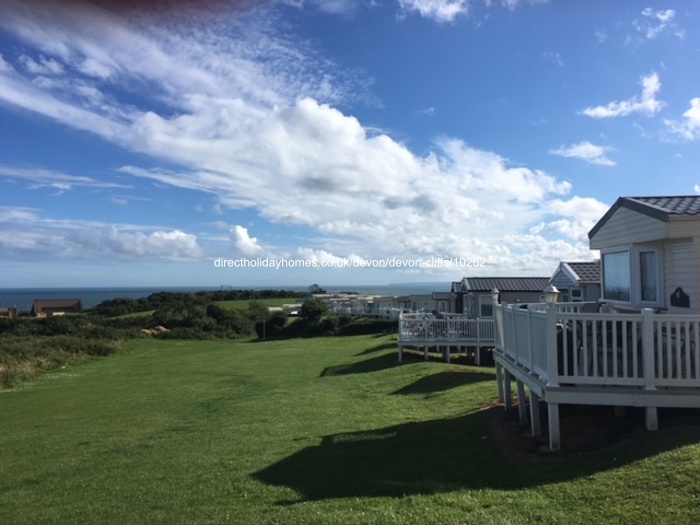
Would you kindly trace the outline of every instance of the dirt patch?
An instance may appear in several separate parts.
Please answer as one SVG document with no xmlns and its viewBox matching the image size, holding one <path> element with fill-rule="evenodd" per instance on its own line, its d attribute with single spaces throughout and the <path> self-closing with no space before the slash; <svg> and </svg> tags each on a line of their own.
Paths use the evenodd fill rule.
<svg viewBox="0 0 700 525">
<path fill-rule="evenodd" d="M 548 452 L 547 404 L 541 400 L 539 407 L 542 430 L 542 436 L 530 436 L 530 424 L 520 427 L 517 404 L 507 413 L 502 405 L 494 405 L 487 408 L 490 430 L 493 438 L 505 455 L 514 459 L 532 461 L 559 461 L 605 449 L 631 439 L 646 436 L 644 408 L 625 407 L 623 413 L 616 413 L 614 407 L 573 405 L 560 405 L 560 418 L 561 450 L 556 453 Z M 659 409 L 659 424 L 662 429 L 683 425 L 700 425 L 700 409 Z"/>
</svg>

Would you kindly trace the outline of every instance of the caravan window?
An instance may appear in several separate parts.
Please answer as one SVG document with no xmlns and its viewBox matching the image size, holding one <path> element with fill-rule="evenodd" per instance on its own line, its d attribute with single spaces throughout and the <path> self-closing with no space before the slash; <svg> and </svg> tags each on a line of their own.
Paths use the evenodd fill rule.
<svg viewBox="0 0 700 525">
<path fill-rule="evenodd" d="M 484 318 L 489 318 L 493 317 L 493 310 L 492 297 L 489 295 L 480 295 L 479 298 L 479 317 Z"/>
<path fill-rule="evenodd" d="M 619 301 L 630 302 L 631 298 L 630 251 L 626 251 L 606 253 L 602 255 L 603 270 L 603 283 L 604 287 L 603 294 L 605 299 Z"/>
<path fill-rule="evenodd" d="M 639 258 L 640 298 L 640 302 L 646 302 L 655 303 L 659 301 L 659 295 L 658 291 L 659 287 L 658 252 L 654 250 L 639 251 Z"/>
</svg>

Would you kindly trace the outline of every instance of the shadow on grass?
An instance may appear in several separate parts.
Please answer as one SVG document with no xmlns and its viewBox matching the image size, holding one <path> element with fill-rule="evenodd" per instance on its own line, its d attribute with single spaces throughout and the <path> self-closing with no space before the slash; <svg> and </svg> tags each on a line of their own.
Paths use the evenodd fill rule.
<svg viewBox="0 0 700 525">
<path fill-rule="evenodd" d="M 402 388 L 392 393 L 394 395 L 402 395 L 427 394 L 444 391 L 463 385 L 486 381 L 495 381 L 495 376 L 490 374 L 472 373 L 466 371 L 450 370 L 449 370 L 423 377 L 413 383 Z"/>
<path fill-rule="evenodd" d="M 504 409 L 496 407 L 456 418 L 404 424 L 359 432 L 335 434 L 324 437 L 320 445 L 308 447 L 252 475 L 265 484 L 291 488 L 300 495 L 299 501 L 279 501 L 280 505 L 337 498 L 364 497 L 399 497 L 417 494 L 428 494 L 468 489 L 498 489 L 515 490 L 580 478 L 611 469 L 616 469 L 641 459 L 697 441 L 700 436 L 700 427 L 687 427 L 645 434 L 594 454 L 557 461 L 536 462 L 510 459 L 491 437 L 489 430 L 489 411 Z"/>
<path fill-rule="evenodd" d="M 398 347 L 397 342 L 393 341 L 395 342 L 390 342 L 381 344 L 368 348 L 354 355 L 359 356 L 370 354 L 374 353 L 379 351 L 392 349 L 396 351 L 398 356 Z"/>
<path fill-rule="evenodd" d="M 354 363 L 345 364 L 327 367 L 322 371 L 321 376 L 328 376 L 369 373 L 391 368 L 399 365 L 396 354 L 384 354 L 375 357 Z"/>
</svg>

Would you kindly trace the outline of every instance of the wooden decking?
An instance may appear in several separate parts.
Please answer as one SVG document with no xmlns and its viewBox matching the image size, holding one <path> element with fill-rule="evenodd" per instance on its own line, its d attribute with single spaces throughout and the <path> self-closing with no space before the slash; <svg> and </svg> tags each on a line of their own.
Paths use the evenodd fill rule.
<svg viewBox="0 0 700 525">
<path fill-rule="evenodd" d="M 700 315 L 657 314 L 648 309 L 638 313 L 591 313 L 596 305 L 589 303 L 565 303 L 547 309 L 544 304 L 522 305 L 494 305 L 494 319 L 469 319 L 463 316 L 438 317 L 430 314 L 401 314 L 399 321 L 399 362 L 403 357 L 404 348 L 418 349 L 428 358 L 429 352 L 441 352 L 449 363 L 452 352 L 464 352 L 469 348 L 492 348 L 496 367 L 499 396 L 507 410 L 511 408 L 512 380 L 516 386 L 521 424 L 530 424 L 533 435 L 541 435 L 542 427 L 537 408 L 540 398 L 548 403 L 549 449 L 560 449 L 559 404 L 571 404 L 645 407 L 647 428 L 654 431 L 658 426 L 657 407 L 700 407 Z"/>
<path fill-rule="evenodd" d="M 480 347 L 493 347 L 495 342 L 494 323 L 493 319 L 469 319 L 465 316 L 456 315 L 437 317 L 431 314 L 402 314 L 399 319 L 399 333 L 398 337 L 399 355 L 399 361 L 402 361 L 404 348 L 413 348 L 423 351 L 427 361 L 430 350 L 443 353 L 446 361 L 450 363 L 452 351 L 466 352 L 468 348 L 476 348 L 475 354 L 478 365 L 480 361 Z"/>
<path fill-rule="evenodd" d="M 500 397 L 509 409 L 511 394 L 511 380 L 516 381 L 521 423 L 527 423 L 525 385 L 529 389 L 530 421 L 533 434 L 541 433 L 538 411 L 534 410 L 540 398 L 548 403 L 550 449 L 557 450 L 560 446 L 558 404 L 578 404 L 646 407 L 646 426 L 651 430 L 658 428 L 657 407 L 700 407 L 700 316 L 657 314 L 648 309 L 638 314 L 613 314 L 561 312 L 556 309 L 523 309 L 508 305 L 495 305 L 494 310 L 496 321 L 496 339 L 494 353 Z"/>
</svg>

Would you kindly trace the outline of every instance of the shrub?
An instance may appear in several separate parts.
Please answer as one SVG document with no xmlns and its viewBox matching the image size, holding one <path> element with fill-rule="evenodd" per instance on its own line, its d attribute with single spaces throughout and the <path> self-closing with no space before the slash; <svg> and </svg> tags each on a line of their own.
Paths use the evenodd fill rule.
<svg viewBox="0 0 700 525">
<path fill-rule="evenodd" d="M 0 387 L 10 387 L 20 381 L 28 379 L 37 375 L 43 371 L 54 368 L 112 354 L 122 349 L 122 343 L 118 341 L 99 339 L 90 339 L 72 336 L 39 337 L 35 336 L 2 336 L 0 340 Z"/>
<path fill-rule="evenodd" d="M 390 333 L 394 333 L 397 331 L 398 325 L 397 321 L 385 319 L 361 319 L 356 320 L 352 323 L 339 328 L 338 335 L 345 336 Z"/>
<path fill-rule="evenodd" d="M 264 321 L 260 321 L 255 324 L 255 330 L 256 334 L 259 339 L 271 339 L 279 337 L 287 324 L 288 319 L 285 314 L 279 312 L 270 316 L 268 320 Z"/>
<path fill-rule="evenodd" d="M 300 312 L 300 316 L 301 320 L 308 324 L 318 323 L 322 317 L 327 311 L 327 307 L 324 302 L 319 299 L 313 298 L 314 299 L 309 299 L 303 302 Z"/>
</svg>

